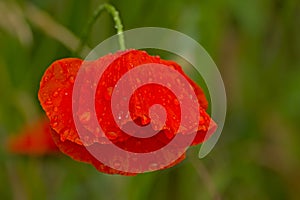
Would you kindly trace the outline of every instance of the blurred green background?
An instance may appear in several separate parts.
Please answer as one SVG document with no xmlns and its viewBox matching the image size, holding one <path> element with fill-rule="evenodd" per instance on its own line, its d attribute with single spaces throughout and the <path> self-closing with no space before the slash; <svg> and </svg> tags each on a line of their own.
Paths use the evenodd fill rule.
<svg viewBox="0 0 300 200">
<path fill-rule="evenodd" d="M 166 170 L 131 177 L 113 176 L 99 173 L 90 165 L 76 162 L 65 156 L 32 157 L 8 154 L 4 147 L 0 151 L 0 199 L 114 199 L 123 200 L 171 199 L 175 200 L 226 199 L 300 199 L 300 181 L 300 36 L 300 1 L 296 0 L 198 0 L 171 0 L 167 1 L 157 0 L 110 1 L 88 0 L 84 1 L 66 0 L 34 0 L 30 1 L 14 0 L 0 0 L 0 136 L 2 148 L 7 137 L 17 133 L 23 126 L 36 120 L 43 113 L 37 99 L 39 81 L 44 71 L 53 60 L 72 56 L 80 35 L 96 7 L 103 2 L 113 3 L 119 11 L 126 29 L 148 26 L 164 27 L 180 31 L 192 37 L 203 45 L 215 61 L 224 79 L 228 100 L 228 109 L 226 123 L 219 141 L 211 153 L 201 161 L 197 157 L 198 147 L 190 149 L 187 159 L 177 166 Z M 107 13 L 103 13 L 96 23 L 90 35 L 88 43 L 91 48 L 115 33 L 113 21 Z"/>
</svg>

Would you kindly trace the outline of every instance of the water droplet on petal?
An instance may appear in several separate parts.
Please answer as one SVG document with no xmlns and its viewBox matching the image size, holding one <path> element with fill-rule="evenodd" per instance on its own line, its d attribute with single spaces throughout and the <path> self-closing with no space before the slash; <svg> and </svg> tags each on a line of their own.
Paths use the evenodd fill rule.
<svg viewBox="0 0 300 200">
<path fill-rule="evenodd" d="M 149 124 L 151 120 L 148 116 L 144 115 L 141 117 L 141 123 L 142 125 L 146 125 Z"/>
<path fill-rule="evenodd" d="M 76 138 L 75 140 L 75 144 L 76 143 L 80 145 L 83 145 L 83 142 L 78 138 Z"/>
<path fill-rule="evenodd" d="M 139 111 L 141 108 L 141 106 L 140 105 L 136 105 L 136 107 Z"/>
<path fill-rule="evenodd" d="M 158 164 L 156 163 L 152 163 L 149 165 L 149 169 L 152 170 L 156 170 L 158 166 Z"/>
<path fill-rule="evenodd" d="M 54 122 L 53 124 L 52 122 L 52 127 L 56 127 L 58 124 L 58 122 Z"/>
<path fill-rule="evenodd" d="M 79 120 L 83 123 L 87 123 L 90 119 L 91 117 L 91 113 L 89 112 L 85 112 L 79 116 Z"/>
<path fill-rule="evenodd" d="M 58 90 L 57 92 L 56 90 L 53 94 L 53 97 L 57 97 L 59 94 Z"/>
<path fill-rule="evenodd" d="M 112 94 L 113 88 L 114 87 L 108 87 L 105 93 L 105 98 L 106 100 L 110 100 Z"/>
<path fill-rule="evenodd" d="M 179 101 L 176 99 L 174 99 L 174 103 L 175 105 L 179 105 Z"/>
<path fill-rule="evenodd" d="M 73 77 L 75 76 L 70 76 L 69 78 L 69 82 L 72 83 L 74 83 L 75 78 Z"/>
<path fill-rule="evenodd" d="M 112 132 L 107 132 L 107 134 L 106 134 L 108 138 L 108 139 L 113 140 L 117 138 L 118 136 L 119 135 L 115 132 L 114 132 L 110 131 Z"/>
<path fill-rule="evenodd" d="M 84 136 L 84 140 L 83 138 L 84 141 L 89 141 L 90 136 L 89 138 L 89 136 Z"/>
<path fill-rule="evenodd" d="M 175 134 L 171 131 L 167 130 L 166 129 L 165 134 L 168 139 L 171 139 L 174 135 Z"/>
<path fill-rule="evenodd" d="M 201 114 L 200 116 L 200 120 L 199 118 L 200 124 L 203 124 L 205 121 L 203 116 Z"/>
<path fill-rule="evenodd" d="M 121 166 L 121 162 L 119 160 L 115 160 L 114 162 L 113 160 L 113 165 L 115 169 L 119 169 Z"/>
<path fill-rule="evenodd" d="M 53 103 L 51 99 L 49 97 L 49 100 L 48 98 L 46 102 L 45 100 L 45 104 L 48 105 L 52 105 Z"/>
<path fill-rule="evenodd" d="M 45 76 L 44 79 L 45 82 L 49 81 L 49 77 L 47 76 Z"/>
<path fill-rule="evenodd" d="M 54 112 L 57 112 L 58 111 L 58 107 L 55 106 L 53 109 Z"/>
</svg>

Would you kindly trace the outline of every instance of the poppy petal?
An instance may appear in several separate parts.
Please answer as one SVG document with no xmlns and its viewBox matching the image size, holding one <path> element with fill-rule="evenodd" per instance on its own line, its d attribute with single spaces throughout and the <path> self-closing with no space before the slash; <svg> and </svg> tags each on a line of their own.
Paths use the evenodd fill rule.
<svg viewBox="0 0 300 200">
<path fill-rule="evenodd" d="M 90 154 L 90 152 L 83 146 L 67 140 L 63 141 L 60 140 L 59 134 L 57 134 L 53 129 L 51 132 L 54 141 L 57 146 L 60 150 L 60 151 L 69 156 L 73 159 L 77 161 L 88 163 L 93 165 L 98 171 L 109 174 L 116 174 L 128 176 L 132 176 L 137 175 L 134 173 L 130 173 L 117 170 L 107 166 L 100 162 L 100 161 Z M 172 167 L 173 166 L 181 162 L 185 158 L 185 154 L 181 155 L 176 161 L 165 167 L 166 168 Z M 93 148 L 97 148 L 97 145 L 102 145 L 104 144 L 95 143 L 91 145 L 95 147 Z"/>
<path fill-rule="evenodd" d="M 52 136 L 61 151 L 76 160 L 89 163 L 95 166 L 98 171 L 113 174 L 133 175 L 132 174 L 119 171 L 106 166 L 95 158 L 86 150 L 85 145 L 95 148 L 99 145 L 107 145 L 102 138 L 107 138 L 116 145 L 128 151 L 141 153 L 154 151 L 168 144 L 177 133 L 183 136 L 193 130 L 197 129 L 197 133 L 191 145 L 195 145 L 203 142 L 215 131 L 217 126 L 212 120 L 206 112 L 208 104 L 203 90 L 186 75 L 178 64 L 172 61 L 166 61 L 157 56 L 150 56 L 145 51 L 135 50 L 128 50 L 106 55 L 94 61 L 85 61 L 75 58 L 67 58 L 56 61 L 47 69 L 41 81 L 38 97 L 42 106 L 50 120 L 50 124 L 52 129 Z M 144 64 L 161 64 L 175 70 L 186 79 L 194 91 L 199 105 L 199 114 L 188 107 L 184 107 L 185 110 L 190 110 L 189 115 L 181 116 L 179 101 L 169 89 L 162 87 L 157 84 L 148 84 L 137 89 L 130 98 L 129 105 L 130 116 L 121 116 L 117 124 L 112 113 L 111 106 L 112 93 L 117 82 L 123 75 L 134 68 Z M 134 137 L 124 132 L 123 129 L 136 131 L 133 125 L 146 126 L 152 121 L 150 129 L 158 132 L 155 136 L 148 138 L 144 138 Z M 81 83 L 80 94 L 78 99 L 73 99 L 73 92 L 74 83 L 79 69 L 84 66 L 84 79 Z M 155 104 L 162 105 L 166 111 L 166 119 L 165 123 L 159 116 L 154 116 L 151 120 L 149 113 L 149 109 Z M 91 110 L 88 100 L 93 98 L 93 90 L 96 90 L 95 99 L 96 118 L 92 119 Z M 78 134 L 74 122 L 73 115 L 73 111 L 84 131 L 84 136 Z M 192 122 L 185 127 L 178 127 L 182 116 Z M 167 167 L 173 166 L 183 160 L 186 155 L 182 155 L 181 157 Z M 80 105 L 73 110 L 72 103 L 78 101 Z M 155 75 L 156 71 L 149 68 L 146 72 Z M 199 123 L 194 123 L 196 118 L 194 117 L 200 114 L 200 118 Z M 158 74 L 156 76 L 171 76 L 170 74 Z M 99 74 L 103 74 L 100 78 L 99 82 L 96 82 Z M 177 80 L 176 77 L 167 77 L 171 80 Z M 186 91 L 182 89 L 183 95 L 188 95 Z M 99 130 L 98 125 L 100 125 L 104 133 Z"/>
<path fill-rule="evenodd" d="M 79 138 L 73 121 L 72 108 L 72 91 L 76 75 L 82 63 L 82 59 L 72 58 L 66 58 L 54 62 L 45 72 L 43 77 L 40 83 L 40 89 L 38 95 L 39 100 L 49 119 L 51 127 L 59 134 L 62 141 L 68 140 L 74 142 L 78 144 L 82 144 Z"/>
<path fill-rule="evenodd" d="M 58 148 L 65 154 L 69 156 L 73 159 L 77 161 L 88 163 L 93 165 L 98 171 L 109 174 L 131 175 L 136 175 L 132 173 L 128 173 L 116 170 L 109 167 L 105 165 L 99 161 L 89 153 L 87 149 L 82 145 L 72 142 L 68 140 L 62 141 L 57 133 L 53 130 L 51 131 L 53 139 Z M 96 143 L 92 145 L 100 145 Z"/>
</svg>

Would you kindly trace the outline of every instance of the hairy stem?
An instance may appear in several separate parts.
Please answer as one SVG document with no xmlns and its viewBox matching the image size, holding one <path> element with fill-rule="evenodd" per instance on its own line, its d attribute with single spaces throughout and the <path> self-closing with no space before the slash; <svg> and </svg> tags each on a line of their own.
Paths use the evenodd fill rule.
<svg viewBox="0 0 300 200">
<path fill-rule="evenodd" d="M 123 32 L 123 26 L 120 18 L 119 13 L 115 8 L 115 7 L 109 4 L 105 3 L 106 4 L 101 4 L 95 11 L 91 19 L 89 20 L 86 28 L 82 35 L 80 44 L 76 51 L 76 54 L 79 54 L 81 51 L 86 42 L 91 29 L 94 24 L 103 11 L 106 11 L 112 16 L 115 23 L 115 27 L 117 31 L 118 36 L 118 40 L 119 44 L 121 50 L 125 50 L 125 44 Z"/>
</svg>

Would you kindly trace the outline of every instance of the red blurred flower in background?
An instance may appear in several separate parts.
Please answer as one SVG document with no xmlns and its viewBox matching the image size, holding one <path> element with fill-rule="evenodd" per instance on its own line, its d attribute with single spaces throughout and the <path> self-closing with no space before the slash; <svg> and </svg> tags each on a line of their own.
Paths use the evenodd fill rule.
<svg viewBox="0 0 300 200">
<path fill-rule="evenodd" d="M 51 129 L 49 125 L 49 120 L 45 119 L 47 118 L 43 118 L 38 120 L 38 121 L 31 125 L 24 127 L 19 134 L 9 137 L 7 143 L 7 148 L 9 152 L 18 154 L 31 155 L 40 156 L 59 152 L 58 148 L 54 142 L 51 136 Z"/>
</svg>

